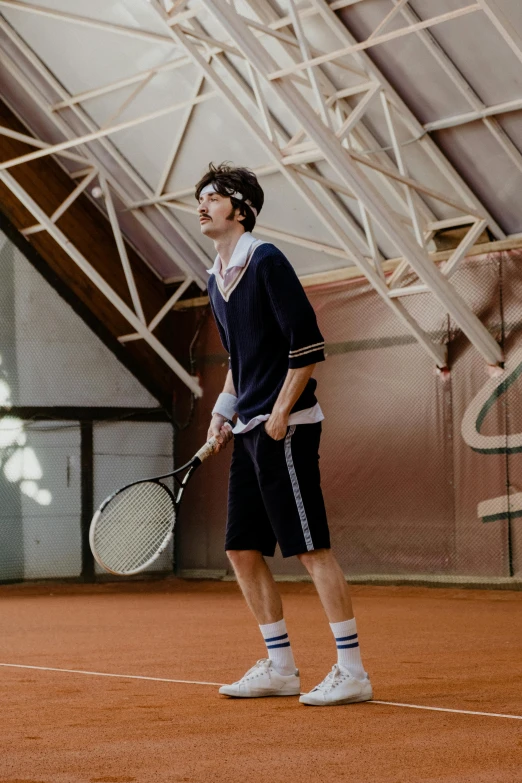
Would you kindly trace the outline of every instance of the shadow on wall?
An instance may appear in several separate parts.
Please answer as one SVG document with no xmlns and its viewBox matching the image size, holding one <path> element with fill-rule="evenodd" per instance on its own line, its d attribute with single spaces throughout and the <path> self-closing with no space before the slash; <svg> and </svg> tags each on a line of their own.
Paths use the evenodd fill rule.
<svg viewBox="0 0 522 783">
<path fill-rule="evenodd" d="M 41 487 L 39 482 L 43 479 L 42 467 L 33 448 L 27 445 L 27 434 L 25 430 L 25 423 L 17 417 L 6 415 L 0 418 L 0 467 L 4 479 L 11 484 L 18 485 L 20 492 L 32 499 L 41 506 L 49 506 L 52 501 L 52 495 L 49 490 Z M 2 358 L 0 354 L 0 409 L 9 410 L 11 403 L 11 392 L 6 373 L 2 366 Z"/>
</svg>

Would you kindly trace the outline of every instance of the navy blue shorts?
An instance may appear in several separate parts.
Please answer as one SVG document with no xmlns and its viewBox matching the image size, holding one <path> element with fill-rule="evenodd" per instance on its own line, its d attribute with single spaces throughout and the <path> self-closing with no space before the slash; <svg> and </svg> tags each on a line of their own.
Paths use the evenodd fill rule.
<svg viewBox="0 0 522 783">
<path fill-rule="evenodd" d="M 330 548 L 330 537 L 320 481 L 319 461 L 320 423 L 289 426 L 286 437 L 276 442 L 269 436 L 262 423 L 249 432 L 235 436 L 229 483 L 228 515 L 225 550 L 258 550 L 265 556 L 273 556 L 278 542 L 284 558 L 322 548 Z"/>
</svg>

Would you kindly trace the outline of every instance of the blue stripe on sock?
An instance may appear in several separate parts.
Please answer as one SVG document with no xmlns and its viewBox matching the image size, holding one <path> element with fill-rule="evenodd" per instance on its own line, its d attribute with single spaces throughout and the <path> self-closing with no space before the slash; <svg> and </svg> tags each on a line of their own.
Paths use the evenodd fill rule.
<svg viewBox="0 0 522 783">
<path fill-rule="evenodd" d="M 337 649 L 345 649 L 354 648 L 359 646 L 359 643 L 357 642 L 349 644 L 337 644 Z"/>
<path fill-rule="evenodd" d="M 277 648 L 290 647 L 290 643 L 289 641 L 281 643 L 272 645 L 267 645 L 267 649 L 269 650 Z"/>
<path fill-rule="evenodd" d="M 285 639 L 289 636 L 286 632 L 285 634 L 278 636 L 264 639 L 265 643 L 267 643 L 277 641 L 284 639 Z"/>
<path fill-rule="evenodd" d="M 336 642 L 340 642 L 349 641 L 357 638 L 358 634 L 356 632 L 355 634 L 344 637 L 335 638 Z"/>
</svg>

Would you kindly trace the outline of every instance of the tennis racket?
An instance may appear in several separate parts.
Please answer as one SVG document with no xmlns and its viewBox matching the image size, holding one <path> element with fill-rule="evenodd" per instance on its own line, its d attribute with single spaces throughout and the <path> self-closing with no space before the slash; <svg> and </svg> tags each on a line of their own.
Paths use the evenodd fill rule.
<svg viewBox="0 0 522 783">
<path fill-rule="evenodd" d="M 145 570 L 160 556 L 172 539 L 175 522 L 185 487 L 195 471 L 216 449 L 217 439 L 212 437 L 193 457 L 190 461 L 173 472 L 159 476 L 134 482 L 116 491 L 103 501 L 94 515 L 90 526 L 89 539 L 92 554 L 100 566 L 108 572 L 118 575 L 132 575 Z M 160 481 L 172 477 L 175 483 L 174 492 Z M 178 477 L 185 472 L 183 479 Z"/>
</svg>

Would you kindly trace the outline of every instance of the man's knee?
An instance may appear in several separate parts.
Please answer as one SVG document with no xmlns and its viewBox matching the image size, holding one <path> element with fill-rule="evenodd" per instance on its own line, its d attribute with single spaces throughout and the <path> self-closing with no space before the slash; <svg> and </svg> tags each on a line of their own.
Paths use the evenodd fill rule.
<svg viewBox="0 0 522 783">
<path fill-rule="evenodd" d="M 235 570 L 240 571 L 250 570 L 256 567 L 263 558 L 261 552 L 254 550 L 227 550 L 226 552 L 227 556 Z"/>
<path fill-rule="evenodd" d="M 333 557 L 332 550 L 330 549 L 318 549 L 296 555 L 296 556 L 309 573 L 312 573 L 315 568 L 322 566 Z"/>
</svg>

